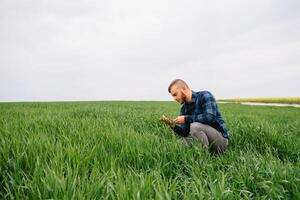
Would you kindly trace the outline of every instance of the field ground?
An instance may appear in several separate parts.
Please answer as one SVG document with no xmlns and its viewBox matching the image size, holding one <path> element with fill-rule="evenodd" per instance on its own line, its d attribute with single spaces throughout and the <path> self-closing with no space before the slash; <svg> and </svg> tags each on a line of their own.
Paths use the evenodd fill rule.
<svg viewBox="0 0 300 200">
<path fill-rule="evenodd" d="M 280 107 L 259 107 L 234 104 L 224 104 L 220 105 L 225 120 L 231 132 L 230 144 L 226 153 L 218 157 L 212 156 L 200 147 L 196 145 L 190 147 L 183 145 L 170 129 L 158 121 L 159 115 L 165 114 L 175 118 L 179 110 L 179 105 L 169 102 L 71 102 L 67 103 L 0 103 L 0 198 L 13 199 L 130 199 L 268 199 L 300 199 L 300 108 Z"/>
<path fill-rule="evenodd" d="M 300 97 L 293 97 L 289 98 L 241 98 L 223 99 L 222 99 L 218 101 L 227 102 L 253 102 L 270 103 L 275 103 L 292 104 L 300 104 Z"/>
</svg>

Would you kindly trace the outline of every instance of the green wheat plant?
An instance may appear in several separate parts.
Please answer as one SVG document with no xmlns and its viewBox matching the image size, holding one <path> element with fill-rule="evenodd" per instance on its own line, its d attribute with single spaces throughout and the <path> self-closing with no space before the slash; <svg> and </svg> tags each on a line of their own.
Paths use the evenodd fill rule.
<svg viewBox="0 0 300 200">
<path fill-rule="evenodd" d="M 186 146 L 179 139 L 169 128 L 158 120 L 163 113 L 175 118 L 179 111 L 179 105 L 172 102 L 68 102 L 58 103 L 0 103 L 0 199 L 7 199 L 300 199 L 300 108 L 260 107 L 232 104 L 222 104 L 220 108 L 226 122 L 231 132 L 230 144 L 228 149 L 222 156 L 212 156 L 198 145 Z"/>
</svg>

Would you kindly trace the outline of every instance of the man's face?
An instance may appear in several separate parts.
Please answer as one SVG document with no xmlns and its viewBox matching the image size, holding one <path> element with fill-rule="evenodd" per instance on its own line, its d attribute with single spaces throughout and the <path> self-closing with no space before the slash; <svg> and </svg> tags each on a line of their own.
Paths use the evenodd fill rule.
<svg viewBox="0 0 300 200">
<path fill-rule="evenodd" d="M 170 93 L 174 99 L 176 101 L 181 104 L 183 104 L 185 102 L 185 98 L 182 87 L 178 87 L 175 85 L 171 87 L 170 92 Z"/>
</svg>

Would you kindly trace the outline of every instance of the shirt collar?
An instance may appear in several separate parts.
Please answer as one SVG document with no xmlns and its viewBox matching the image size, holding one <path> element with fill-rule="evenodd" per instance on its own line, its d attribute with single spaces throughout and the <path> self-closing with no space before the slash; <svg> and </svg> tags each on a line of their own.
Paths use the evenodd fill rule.
<svg viewBox="0 0 300 200">
<path fill-rule="evenodd" d="M 196 92 L 192 91 L 192 98 L 190 103 L 189 104 L 186 102 L 183 103 L 183 106 L 187 106 L 196 102 L 196 96 L 197 96 Z"/>
<path fill-rule="evenodd" d="M 191 103 L 195 103 L 196 101 L 196 92 L 192 91 L 192 96 Z"/>
</svg>

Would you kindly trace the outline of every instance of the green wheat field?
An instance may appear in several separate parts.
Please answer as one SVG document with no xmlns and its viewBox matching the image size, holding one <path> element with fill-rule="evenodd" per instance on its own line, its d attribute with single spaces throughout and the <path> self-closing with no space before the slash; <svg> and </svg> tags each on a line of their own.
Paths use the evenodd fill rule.
<svg viewBox="0 0 300 200">
<path fill-rule="evenodd" d="M 300 199 L 300 108 L 251 106 L 233 104 L 219 104 L 220 108 L 224 118 L 231 132 L 230 144 L 226 153 L 220 156 L 212 156 L 198 145 L 188 146 L 181 143 L 178 137 L 174 135 L 170 129 L 158 120 L 162 113 L 175 118 L 179 112 L 180 105 L 172 102 L 66 102 L 62 103 L 0 103 L 0 199 L 7 199 Z"/>
</svg>

